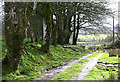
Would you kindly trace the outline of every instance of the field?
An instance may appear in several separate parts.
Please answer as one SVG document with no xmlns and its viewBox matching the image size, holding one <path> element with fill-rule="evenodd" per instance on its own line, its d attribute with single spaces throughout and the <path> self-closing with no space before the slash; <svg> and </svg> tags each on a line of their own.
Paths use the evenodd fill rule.
<svg viewBox="0 0 120 82">
<path fill-rule="evenodd" d="M 96 41 L 104 39 L 108 37 L 108 36 L 112 36 L 112 34 L 97 34 L 95 35 L 93 34 L 89 35 L 78 35 L 78 39 L 81 39 L 79 40 L 84 42 L 85 41 Z M 115 36 L 116 36 L 116 35 L 115 34 Z"/>
<path fill-rule="evenodd" d="M 80 45 L 86 45 L 84 46 L 91 45 L 97 45 L 105 43 L 107 43 L 111 42 L 113 38 L 112 35 L 113 34 L 95 34 L 97 35 L 92 34 L 90 35 L 79 35 L 78 37 L 77 44 Z M 115 39 L 116 37 L 118 35 L 115 35 Z"/>
</svg>

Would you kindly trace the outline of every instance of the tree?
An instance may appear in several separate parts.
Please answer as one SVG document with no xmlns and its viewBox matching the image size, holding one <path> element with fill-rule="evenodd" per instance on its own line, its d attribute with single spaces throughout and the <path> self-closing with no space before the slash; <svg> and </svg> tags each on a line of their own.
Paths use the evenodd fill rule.
<svg viewBox="0 0 120 82">
<path fill-rule="evenodd" d="M 56 24 L 57 28 L 56 26 L 57 30 L 57 43 L 62 45 L 65 44 L 69 44 L 69 39 L 72 33 L 71 26 L 72 26 L 71 23 L 72 18 L 73 14 L 73 6 L 72 5 L 74 4 L 70 3 L 62 3 L 58 2 L 60 3 L 54 3 L 55 7 L 54 5 L 55 9 L 54 7 L 54 11 L 56 18 Z"/>
<path fill-rule="evenodd" d="M 18 66 L 22 53 L 22 51 L 24 47 L 23 44 L 24 46 L 25 32 L 25 28 L 27 27 L 28 23 L 26 16 L 26 9 L 27 3 L 20 3 L 14 2 L 16 3 L 10 2 L 12 3 L 6 2 L 5 3 L 5 13 L 8 13 L 5 16 L 5 26 L 4 28 L 5 32 L 5 36 L 7 47 L 7 54 L 3 61 L 2 62 L 4 66 L 5 64 L 9 66 L 14 70 L 15 70 L 19 67 Z"/>
<path fill-rule="evenodd" d="M 102 18 L 108 15 L 111 15 L 109 14 L 110 10 L 105 7 L 105 3 L 101 2 L 98 3 L 92 2 L 93 3 L 89 2 L 80 2 L 82 3 L 77 3 L 76 5 L 77 9 L 76 13 L 77 12 L 76 16 L 78 13 L 79 16 L 78 22 L 79 21 L 79 22 L 76 23 L 78 24 L 77 28 L 73 31 L 76 32 L 76 34 L 76 35 L 75 34 L 74 32 L 73 35 L 73 43 L 75 45 L 77 40 L 76 39 L 78 36 L 77 35 L 79 31 L 81 28 L 87 31 L 95 34 L 96 32 L 101 30 L 102 29 L 106 29 L 104 28 L 100 28 L 103 27 L 103 22 L 101 21 L 105 18 Z M 76 36 L 76 37 L 75 39 L 74 37 L 75 37 Z M 94 27 L 96 28 L 93 28 Z M 80 21 L 79 20 L 80 19 Z"/>
<path fill-rule="evenodd" d="M 29 37 L 29 39 L 30 37 L 32 41 L 33 40 L 37 42 L 39 40 L 43 40 L 43 18 L 44 16 L 43 15 L 44 13 L 41 6 L 42 6 L 42 3 L 37 3 L 36 7 L 33 11 L 34 6 L 33 8 L 34 4 L 35 3 L 29 3 L 27 9 L 28 7 L 27 13 L 30 24 L 30 28 L 28 29 L 27 34 Z"/>
<path fill-rule="evenodd" d="M 106 8 L 103 2 L 98 2 L 100 3 L 94 2 L 76 2 L 66 3 L 62 3 L 58 2 L 60 3 L 54 3 L 55 6 L 53 8 L 54 14 L 55 12 L 56 20 L 56 24 L 58 29 L 57 32 L 58 33 L 57 36 L 58 36 L 57 39 L 57 43 L 60 44 L 69 44 L 69 40 L 71 36 L 72 32 L 73 34 L 73 44 L 76 44 L 78 35 L 80 29 L 85 29 L 85 30 L 90 32 L 93 33 L 98 32 L 96 31 L 104 28 L 100 28 L 104 26 L 103 25 L 102 19 L 105 18 L 104 16 L 108 15 L 109 9 Z M 79 14 L 79 19 L 77 19 L 77 17 Z M 76 19 L 72 21 L 72 18 L 74 18 Z M 90 27 L 97 27 L 95 28 L 88 28 Z M 79 22 L 74 22 L 77 20 Z M 77 24 L 77 28 L 76 26 Z M 87 25 L 89 26 L 86 26 Z"/>
<path fill-rule="evenodd" d="M 43 43 L 41 47 L 41 50 L 46 53 L 49 53 L 50 51 L 51 38 L 52 28 L 52 19 L 51 21 L 52 17 L 51 19 L 52 15 L 52 11 L 51 8 L 50 3 L 45 3 L 44 6 L 46 9 L 45 10 L 46 15 L 45 16 L 45 21 L 46 25 L 47 25 L 45 38 Z M 46 7 L 46 6 L 47 6 L 48 7 Z"/>
<path fill-rule="evenodd" d="M 79 26 L 79 18 L 80 16 L 78 14 L 77 23 L 77 30 L 75 40 L 75 44 L 76 46 L 77 42 L 79 31 L 80 27 Z"/>
<path fill-rule="evenodd" d="M 75 40 L 76 27 L 76 15 L 74 15 L 74 22 L 73 26 L 74 24 L 73 28 L 74 26 L 73 31 L 73 45 L 76 45 Z"/>
</svg>

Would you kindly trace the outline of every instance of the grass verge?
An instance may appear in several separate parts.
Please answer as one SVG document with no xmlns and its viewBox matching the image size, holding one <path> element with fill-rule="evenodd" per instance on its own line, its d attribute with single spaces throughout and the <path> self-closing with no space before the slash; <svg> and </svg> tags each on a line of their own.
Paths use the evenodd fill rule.
<svg viewBox="0 0 120 82">
<path fill-rule="evenodd" d="M 95 53 L 90 56 L 86 57 L 90 59 L 91 59 L 96 57 L 100 55 L 101 54 L 103 53 L 100 51 L 96 51 Z"/>
<path fill-rule="evenodd" d="M 89 55 L 86 59 L 83 59 L 79 61 L 79 62 L 74 64 L 74 65 L 70 67 L 66 70 L 63 72 L 59 74 L 55 77 L 50 80 L 74 80 L 82 70 L 84 65 L 84 64 L 88 62 L 88 59 L 87 58 L 91 58 L 90 59 L 95 57 L 99 55 L 100 55 L 101 52 L 96 52 L 90 56 Z"/>
<path fill-rule="evenodd" d="M 96 65 L 96 68 L 92 69 L 89 73 L 84 79 L 85 80 L 115 80 L 117 75 L 118 75 L 118 69 L 114 67 L 108 67 L 104 66 L 106 67 L 101 67 L 98 65 Z M 109 55 L 110 54 L 106 53 L 104 54 L 99 58 L 97 62 L 111 63 L 118 63 L 118 57 L 109 57 Z"/>
<path fill-rule="evenodd" d="M 2 79 L 5 80 L 34 80 L 41 77 L 42 75 L 41 70 L 45 69 L 46 68 L 51 67 L 55 65 L 58 66 L 74 58 L 75 59 L 77 59 L 87 54 L 77 54 L 71 49 L 64 49 L 62 45 L 57 45 L 56 47 L 51 45 L 50 54 L 48 54 L 44 53 L 37 49 L 33 48 L 30 46 L 31 44 L 35 46 L 41 47 L 41 45 L 38 41 L 38 43 L 34 42 L 32 43 L 30 43 L 26 44 L 26 48 L 28 52 L 31 55 L 25 55 L 23 52 L 23 56 L 22 54 L 20 62 L 18 68 L 18 70 L 14 71 L 13 71 L 9 68 L 8 68 L 5 66 L 2 67 Z M 1 41 L 0 39 L 1 42 L 2 40 L 2 59 L 5 58 L 7 51 L 5 41 L 3 37 Z"/>
<path fill-rule="evenodd" d="M 89 72 L 89 74 L 83 79 L 86 80 L 114 80 L 117 75 L 117 71 L 107 71 L 100 69 L 95 68 L 93 69 Z"/>
<path fill-rule="evenodd" d="M 110 63 L 118 63 L 118 57 L 109 57 L 109 55 L 110 54 L 106 53 L 104 54 L 99 58 L 97 62 L 101 62 Z"/>
<path fill-rule="evenodd" d="M 84 64 L 82 63 L 87 63 L 89 61 L 86 59 L 82 59 L 82 60 L 77 63 L 76 63 L 72 66 L 68 68 L 68 69 L 63 72 L 59 74 L 55 77 L 50 80 L 74 80 L 81 71 Z"/>
</svg>

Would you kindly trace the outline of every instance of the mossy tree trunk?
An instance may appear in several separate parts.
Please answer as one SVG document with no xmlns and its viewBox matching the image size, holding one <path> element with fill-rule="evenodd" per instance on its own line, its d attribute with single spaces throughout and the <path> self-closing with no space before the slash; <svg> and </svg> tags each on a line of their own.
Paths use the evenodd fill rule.
<svg viewBox="0 0 120 82">
<path fill-rule="evenodd" d="M 52 16 L 52 45 L 56 46 L 57 44 L 57 30 L 58 32 L 56 24 L 54 23 L 53 14 Z"/>
<path fill-rule="evenodd" d="M 7 48 L 7 54 L 5 58 L 4 58 L 2 62 L 4 66 L 4 64 L 5 64 L 9 66 L 14 70 L 15 70 L 19 67 L 18 66 L 22 53 L 22 51 L 24 47 L 25 31 L 25 29 L 27 22 L 25 17 L 26 3 L 12 3 L 6 2 L 5 5 L 5 13 L 8 13 L 5 16 L 5 28 L 4 26 L 5 32 L 5 36 Z"/>
<path fill-rule="evenodd" d="M 58 26 L 58 34 L 57 43 L 63 45 L 64 44 L 63 41 L 63 30 L 64 24 L 63 26 L 64 23 L 63 18 L 61 12 L 63 11 L 59 11 L 59 15 L 56 17 L 60 17 L 58 18 L 57 19 L 57 23 L 59 23 Z"/>
<path fill-rule="evenodd" d="M 72 32 L 71 27 L 71 22 L 72 16 L 68 16 L 67 22 L 67 26 L 66 30 L 65 34 L 66 33 L 64 37 L 65 37 L 65 41 L 64 44 L 69 44 L 69 40 L 71 36 Z"/>
<path fill-rule="evenodd" d="M 33 39 L 32 32 L 31 28 L 28 28 L 27 31 L 27 38 L 29 39 L 30 38 L 31 39 L 31 43 L 33 43 Z"/>
<path fill-rule="evenodd" d="M 45 39 L 44 37 L 43 45 L 41 47 L 41 51 L 46 52 L 44 53 L 49 53 L 50 51 L 50 44 L 51 40 L 52 26 L 52 22 L 51 18 L 52 12 L 50 5 L 50 3 L 46 3 L 44 6 L 46 7 L 45 12 L 46 10 L 45 20 L 46 26 L 47 24 Z"/>
</svg>

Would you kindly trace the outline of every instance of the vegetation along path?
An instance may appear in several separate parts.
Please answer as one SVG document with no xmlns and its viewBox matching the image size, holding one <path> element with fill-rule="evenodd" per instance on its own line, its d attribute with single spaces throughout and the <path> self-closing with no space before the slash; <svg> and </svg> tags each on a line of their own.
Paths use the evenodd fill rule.
<svg viewBox="0 0 120 82">
<path fill-rule="evenodd" d="M 97 60 L 105 53 L 103 53 L 93 59 L 89 59 L 88 63 L 85 64 L 82 70 L 82 73 L 81 71 L 77 78 L 74 79 L 77 80 L 83 80 L 87 74 L 88 74 L 90 70 L 92 70 L 97 63 Z"/>
<path fill-rule="evenodd" d="M 58 68 L 57 69 L 48 71 L 49 74 L 47 74 L 42 78 L 38 80 L 49 80 L 56 76 L 57 75 L 64 71 L 70 67 L 74 64 L 78 62 L 83 59 L 87 58 L 87 57 L 92 55 L 93 54 L 95 53 L 90 53 L 92 54 L 89 54 L 78 59 L 73 61 L 62 67 Z"/>
</svg>

